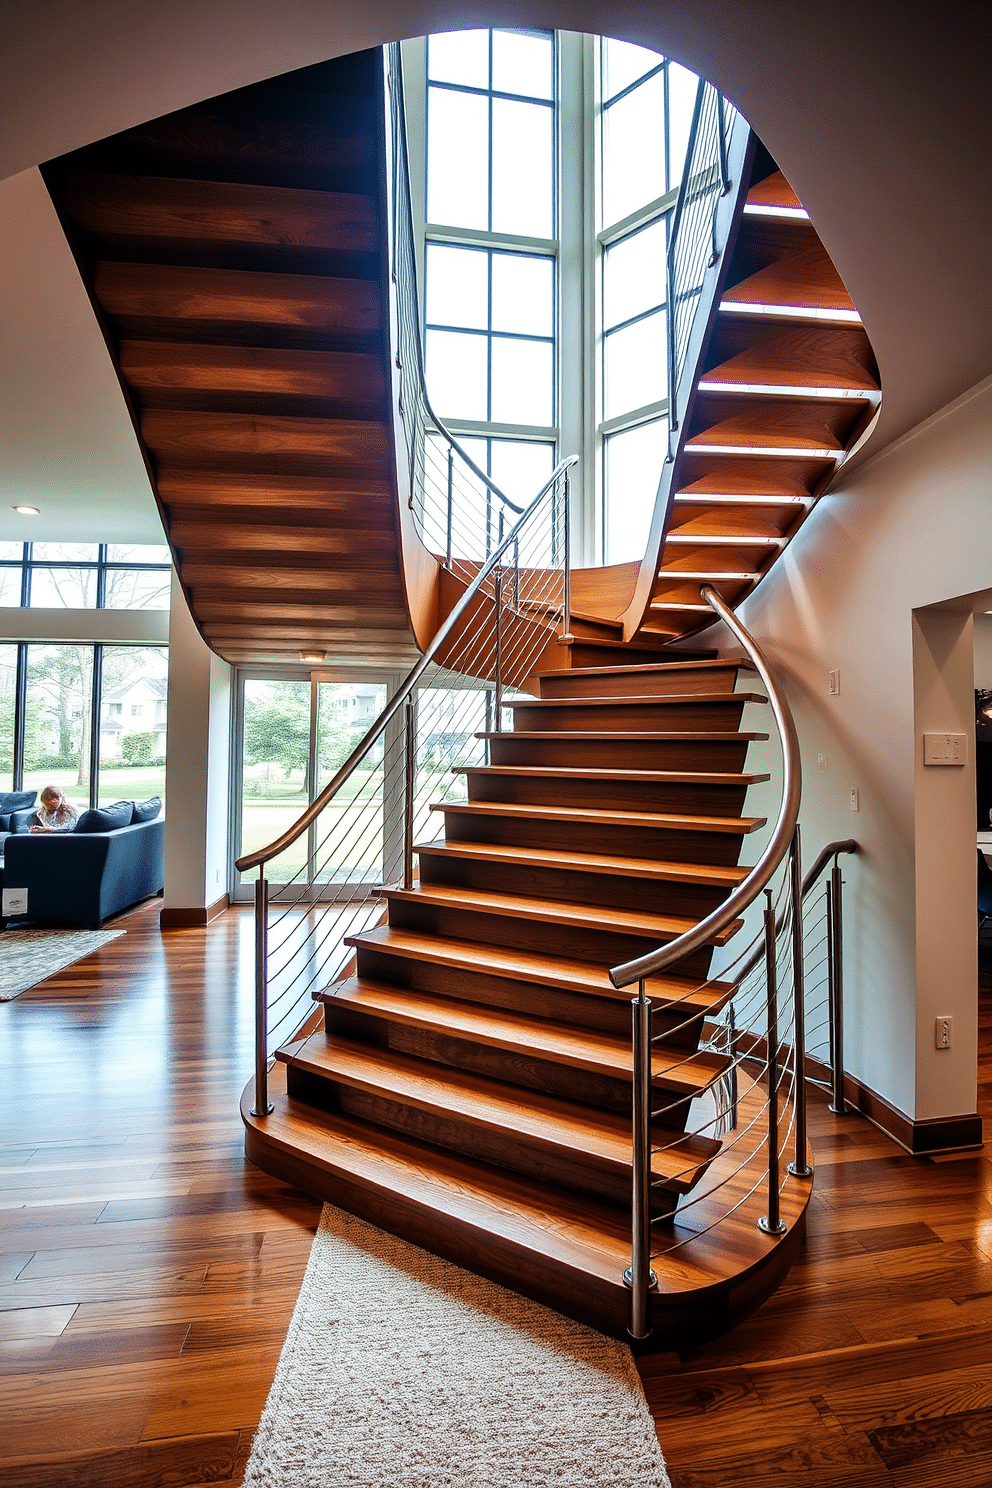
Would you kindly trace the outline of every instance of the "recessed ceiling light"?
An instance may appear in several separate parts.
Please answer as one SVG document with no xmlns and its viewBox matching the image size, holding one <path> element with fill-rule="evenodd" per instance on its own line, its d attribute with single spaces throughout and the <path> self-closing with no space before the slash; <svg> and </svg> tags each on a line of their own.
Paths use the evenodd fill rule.
<svg viewBox="0 0 992 1488">
<path fill-rule="evenodd" d="M 322 663 L 325 659 L 325 651 L 300 651 L 300 661 L 306 663 Z"/>
<path fill-rule="evenodd" d="M 31 505 L 14 505 L 12 509 L 18 514 L 27 515 L 40 515 L 40 509 Z"/>
</svg>

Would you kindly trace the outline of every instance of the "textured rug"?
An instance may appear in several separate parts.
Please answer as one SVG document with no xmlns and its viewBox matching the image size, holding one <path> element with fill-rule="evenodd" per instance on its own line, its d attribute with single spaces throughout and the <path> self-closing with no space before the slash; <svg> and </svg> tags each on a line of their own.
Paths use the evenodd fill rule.
<svg viewBox="0 0 992 1488">
<path fill-rule="evenodd" d="M 326 1205 L 273 1385 L 255 1437 L 243 1488 L 671 1488 L 631 1352 L 621 1344 Z"/>
<path fill-rule="evenodd" d="M 122 930 L 93 931 L 26 929 L 0 933 L 0 1002 L 9 1001 L 126 932 Z"/>
</svg>

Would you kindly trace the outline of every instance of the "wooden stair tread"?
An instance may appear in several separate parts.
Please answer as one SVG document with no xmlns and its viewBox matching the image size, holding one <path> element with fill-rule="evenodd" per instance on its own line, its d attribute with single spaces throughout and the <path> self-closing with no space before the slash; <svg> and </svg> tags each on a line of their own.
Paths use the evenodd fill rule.
<svg viewBox="0 0 992 1488">
<path fill-rule="evenodd" d="M 493 1080 L 382 1047 L 370 1047 L 318 1031 L 296 1046 L 288 1062 L 309 1072 L 436 1115 L 495 1129 L 513 1139 L 534 1141 L 552 1152 L 575 1155 L 609 1169 L 629 1170 L 631 1161 L 631 1132 L 628 1118 L 582 1106 L 543 1093 Z M 656 1177 L 679 1192 L 691 1188 L 721 1144 L 690 1136 L 660 1148 L 653 1164 Z M 697 1067 L 706 1057 L 714 1061 L 713 1069 L 705 1071 L 707 1080 L 723 1068 L 716 1056 L 696 1056 Z"/>
<path fill-rule="evenodd" d="M 314 994 L 315 1000 L 330 1006 L 341 1006 L 424 1030 L 429 1030 L 512 1052 L 523 1053 L 625 1081 L 631 1080 L 632 1058 L 630 1039 L 593 1030 L 572 1027 L 504 1009 L 459 1001 L 413 989 L 401 988 L 357 976 Z M 663 1088 L 665 1074 L 682 1065 L 687 1052 L 656 1043 L 653 1047 L 653 1077 Z"/>
<path fill-rule="evenodd" d="M 509 845 L 438 840 L 415 845 L 414 851 L 422 857 L 431 855 L 474 861 L 492 862 L 508 867 L 535 867 L 560 868 L 571 871 L 652 879 L 661 882 L 680 882 L 731 890 L 743 880 L 748 870 L 744 868 L 646 860 L 628 857 L 542 849 Z"/>
<path fill-rule="evenodd" d="M 745 656 L 736 657 L 664 662 L 631 662 L 624 665 L 615 665 L 596 667 L 568 668 L 568 677 L 596 676 L 622 676 L 641 673 L 676 673 L 688 670 L 754 670 L 753 663 Z M 557 680 L 562 677 L 561 671 L 537 671 L 532 675 L 538 680 L 546 679 Z"/>
<path fill-rule="evenodd" d="M 382 926 L 345 939 L 347 945 L 368 950 L 513 980 L 533 982 L 557 989 L 630 1003 L 630 989 L 616 989 L 610 980 L 607 969 L 599 964 L 472 942 L 450 940 L 421 933 Z M 689 1016 L 701 1008 L 710 1006 L 714 996 L 731 995 L 733 983 L 714 981 L 702 984 L 699 980 L 666 975 L 646 979 L 647 995 L 661 1006 L 677 1005 Z"/>
<path fill-rule="evenodd" d="M 765 825 L 766 818 L 742 818 L 574 808 L 570 807 L 511 803 L 469 802 L 437 802 L 430 805 L 431 811 L 469 815 L 504 817 L 605 826 L 628 827 L 747 835 Z"/>
<path fill-rule="evenodd" d="M 502 915 L 556 925 L 609 930 L 621 933 L 657 937 L 659 943 L 675 938 L 693 928 L 698 921 L 690 917 L 666 914 L 651 914 L 633 910 L 573 904 L 567 901 L 542 899 L 508 893 L 442 885 L 420 883 L 410 889 L 385 889 L 386 900 L 463 909 L 484 914 Z M 735 920 L 711 943 L 723 945 L 736 933 L 744 921 Z"/>
<path fill-rule="evenodd" d="M 546 740 L 558 742 L 579 741 L 616 742 L 695 742 L 763 741 L 768 739 L 768 734 L 759 732 L 678 730 L 672 731 L 625 731 L 605 730 L 579 731 L 575 730 L 561 731 L 526 730 L 516 728 L 511 731 L 478 732 L 474 737 L 481 740 Z M 739 696 L 737 693 L 722 696 Z M 563 702 L 573 700 L 557 700 Z"/>
<path fill-rule="evenodd" d="M 647 694 L 628 696 L 611 696 L 543 699 L 529 698 L 504 700 L 503 707 L 510 708 L 560 709 L 574 707 L 665 706 L 675 707 L 744 702 L 768 703 L 767 695 L 751 692 L 705 692 L 707 693 Z"/>
<path fill-rule="evenodd" d="M 289 1157 L 297 1155 L 332 1179 L 344 1179 L 372 1195 L 376 1213 L 391 1207 L 394 1198 L 408 1205 L 433 1228 L 444 1222 L 467 1234 L 481 1258 L 492 1243 L 544 1276 L 544 1295 L 553 1296 L 567 1289 L 570 1273 L 578 1281 L 590 1280 L 613 1302 L 618 1320 L 629 1312 L 629 1293 L 621 1278 L 630 1261 L 630 1217 L 601 1200 L 552 1188 L 544 1183 L 478 1162 L 385 1129 L 372 1133 L 364 1123 L 343 1114 L 317 1111 L 280 1093 L 273 1080 L 274 1111 L 262 1120 L 251 1118 L 252 1085 L 242 1099 L 244 1123 Z M 706 1246 L 681 1249 L 652 1262 L 662 1289 L 675 1292 L 713 1287 L 738 1269 L 724 1254 L 709 1255 Z M 510 1273 L 496 1266 L 511 1286 Z"/>
<path fill-rule="evenodd" d="M 520 766 L 473 766 L 452 766 L 452 774 L 504 777 L 535 777 L 541 779 L 561 778 L 582 780 L 633 781 L 644 783 L 702 784 L 735 786 L 746 785 L 770 779 L 769 774 L 691 771 L 622 769 L 586 767 Z"/>
</svg>

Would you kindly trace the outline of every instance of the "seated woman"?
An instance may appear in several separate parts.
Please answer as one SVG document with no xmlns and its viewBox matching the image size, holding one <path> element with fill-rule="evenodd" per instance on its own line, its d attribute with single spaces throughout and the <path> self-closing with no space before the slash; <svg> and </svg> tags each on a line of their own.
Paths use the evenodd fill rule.
<svg viewBox="0 0 992 1488">
<path fill-rule="evenodd" d="M 66 801 L 60 788 L 49 786 L 41 791 L 40 804 L 30 829 L 32 833 L 72 832 L 79 814 L 75 807 Z"/>
</svg>

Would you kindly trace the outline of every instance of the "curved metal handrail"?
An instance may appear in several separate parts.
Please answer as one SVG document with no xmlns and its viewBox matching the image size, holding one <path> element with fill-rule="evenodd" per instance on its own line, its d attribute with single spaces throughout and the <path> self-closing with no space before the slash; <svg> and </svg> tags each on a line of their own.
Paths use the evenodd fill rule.
<svg viewBox="0 0 992 1488">
<path fill-rule="evenodd" d="M 705 945 L 749 906 L 769 881 L 789 850 L 797 822 L 801 793 L 801 758 L 795 726 L 789 707 L 774 680 L 765 659 L 756 642 L 714 589 L 708 585 L 701 589 L 701 596 L 729 627 L 744 648 L 765 686 L 782 742 L 784 765 L 783 795 L 779 815 L 771 838 L 758 862 L 738 886 L 721 905 L 692 929 L 657 950 L 611 969 L 609 974 L 612 984 L 620 989 L 656 974 Z"/>
<path fill-rule="evenodd" d="M 801 892 L 804 899 L 812 888 L 831 858 L 843 853 L 848 854 L 859 854 L 861 845 L 854 839 L 844 839 L 846 840 L 833 842 L 824 847 L 812 867 L 803 879 Z"/>
<path fill-rule="evenodd" d="M 571 455 L 559 463 L 545 484 L 525 509 L 510 531 L 494 550 L 447 617 L 427 649 L 411 670 L 393 697 L 328 784 L 295 822 L 274 842 L 236 860 L 235 866 L 241 874 L 259 867 L 291 846 L 321 813 L 328 802 L 338 791 L 398 713 L 420 678 L 503 556 L 512 546 L 532 513 L 566 470 L 578 463 L 579 455 Z"/>
</svg>

